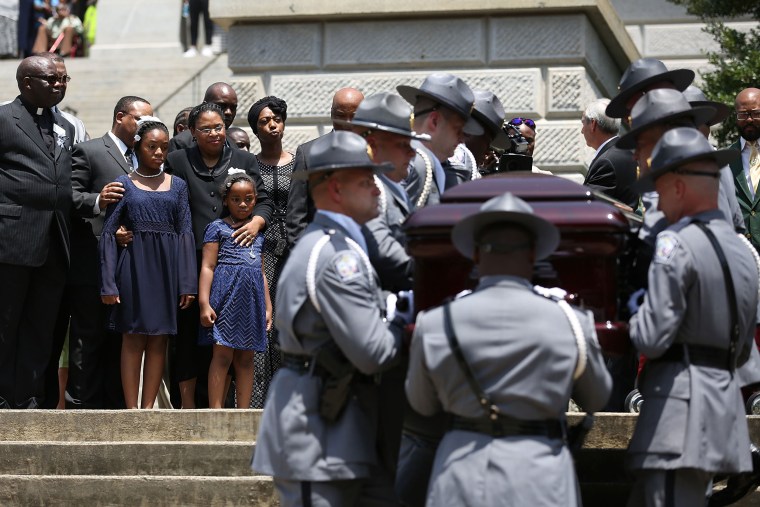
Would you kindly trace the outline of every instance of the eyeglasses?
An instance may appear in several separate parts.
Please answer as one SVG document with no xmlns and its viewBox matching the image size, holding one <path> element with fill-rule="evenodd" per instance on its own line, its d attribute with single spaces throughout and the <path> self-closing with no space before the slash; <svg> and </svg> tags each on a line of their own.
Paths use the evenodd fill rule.
<svg viewBox="0 0 760 507">
<path fill-rule="evenodd" d="M 224 126 L 222 125 L 217 125 L 217 126 L 210 128 L 200 128 L 196 130 L 206 135 L 208 135 L 212 133 L 212 132 L 216 133 L 220 133 L 224 130 Z"/>
<path fill-rule="evenodd" d="M 750 111 L 747 111 L 737 112 L 736 115 L 737 120 L 748 120 L 751 116 L 753 120 L 760 120 L 760 110 L 754 110 Z"/>
<path fill-rule="evenodd" d="M 536 125 L 534 121 L 534 120 L 527 118 L 523 118 L 517 117 L 509 121 L 509 123 L 515 126 L 519 126 L 519 125 L 523 124 L 527 125 L 530 129 L 536 130 Z"/>
<path fill-rule="evenodd" d="M 26 77 L 36 78 L 45 81 L 52 86 L 59 82 L 65 84 L 71 80 L 71 76 L 67 75 L 61 75 L 63 76 L 55 75 L 30 75 Z"/>
</svg>

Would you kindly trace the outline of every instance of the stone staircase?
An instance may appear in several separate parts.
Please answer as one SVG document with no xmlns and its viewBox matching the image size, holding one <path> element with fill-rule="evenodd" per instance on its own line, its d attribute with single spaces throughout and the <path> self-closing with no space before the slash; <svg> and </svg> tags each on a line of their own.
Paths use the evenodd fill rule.
<svg viewBox="0 0 760 507">
<path fill-rule="evenodd" d="M 249 466 L 261 413 L 257 410 L 126 410 L 122 411 L 0 411 L 0 505 L 7 506 L 263 506 L 278 505 L 270 477 L 253 476 Z"/>
</svg>

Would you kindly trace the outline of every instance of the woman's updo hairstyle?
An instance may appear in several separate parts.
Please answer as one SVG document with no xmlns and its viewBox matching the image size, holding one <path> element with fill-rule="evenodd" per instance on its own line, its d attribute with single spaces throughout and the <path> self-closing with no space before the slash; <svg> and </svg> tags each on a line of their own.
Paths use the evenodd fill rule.
<svg viewBox="0 0 760 507">
<path fill-rule="evenodd" d="M 265 108 L 269 108 L 274 114 L 279 116 L 284 123 L 287 118 L 287 104 L 284 100 L 274 96 L 267 96 L 256 101 L 249 110 L 247 120 L 255 135 L 258 134 L 257 130 L 258 122 L 261 111 Z"/>
<path fill-rule="evenodd" d="M 188 118 L 188 126 L 195 129 L 196 124 L 198 119 L 200 115 L 206 112 L 213 112 L 219 115 L 222 120 L 222 123 L 224 123 L 224 113 L 222 109 L 216 104 L 208 102 L 204 102 L 194 107 L 191 111 Z"/>
<path fill-rule="evenodd" d="M 169 135 L 168 129 L 166 125 L 156 117 L 142 117 L 138 122 L 138 128 L 134 138 L 134 151 L 137 152 L 145 133 L 155 129 L 158 129 Z"/>
</svg>

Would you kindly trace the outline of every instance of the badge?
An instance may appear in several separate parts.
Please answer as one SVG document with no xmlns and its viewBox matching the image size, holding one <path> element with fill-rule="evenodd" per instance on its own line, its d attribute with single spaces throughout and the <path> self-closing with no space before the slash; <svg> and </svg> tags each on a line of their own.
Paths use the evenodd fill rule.
<svg viewBox="0 0 760 507">
<path fill-rule="evenodd" d="M 654 262 L 662 264 L 668 264 L 672 259 L 679 243 L 678 237 L 674 234 L 673 234 L 666 231 L 658 234 L 655 249 Z"/>
<path fill-rule="evenodd" d="M 360 262 L 361 262 L 357 254 L 352 251 L 343 251 L 334 259 L 334 265 L 338 274 L 343 282 L 349 281 L 361 276 Z"/>
</svg>

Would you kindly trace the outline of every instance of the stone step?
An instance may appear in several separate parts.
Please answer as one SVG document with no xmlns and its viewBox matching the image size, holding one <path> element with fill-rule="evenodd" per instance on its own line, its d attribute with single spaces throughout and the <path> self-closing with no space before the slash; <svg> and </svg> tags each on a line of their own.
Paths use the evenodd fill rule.
<svg viewBox="0 0 760 507">
<path fill-rule="evenodd" d="M 25 475 L 0 475 L 0 506 L 34 506 L 57 507 L 85 506 L 89 507 L 112 506 L 144 507 L 202 506 L 229 507 L 242 505 L 260 507 L 273 507 L 279 505 L 271 478 L 263 476 L 236 477 L 159 476 Z"/>
<path fill-rule="evenodd" d="M 253 476 L 250 463 L 254 447 L 254 442 L 52 442 L 0 442 L 0 474 L 21 475 L 108 475 L 121 476 L 160 475 L 183 476 L 226 476 L 230 477 Z"/>
<path fill-rule="evenodd" d="M 25 442 L 41 441 L 78 442 L 168 442 L 172 441 L 193 442 L 254 442 L 257 433 L 262 410 L 241 410 L 235 409 L 207 410 L 22 410 L 16 411 L 0 410 L 0 441 Z"/>
</svg>

